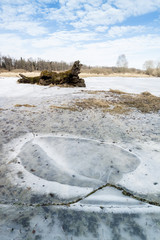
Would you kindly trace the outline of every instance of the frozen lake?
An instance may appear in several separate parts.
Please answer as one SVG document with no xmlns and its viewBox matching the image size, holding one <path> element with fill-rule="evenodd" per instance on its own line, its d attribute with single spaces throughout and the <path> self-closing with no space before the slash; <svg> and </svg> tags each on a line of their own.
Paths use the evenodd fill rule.
<svg viewBox="0 0 160 240">
<path fill-rule="evenodd" d="M 0 240 L 19 240 L 23 239 L 36 240 L 129 240 L 160 240 L 160 177 L 159 173 L 160 153 L 160 121 L 159 112 L 144 114 L 136 109 L 128 114 L 111 115 L 99 109 L 85 109 L 81 111 L 74 111 L 68 108 L 51 108 L 52 105 L 61 106 L 70 103 L 76 99 L 81 100 L 88 98 L 101 97 L 103 93 L 91 94 L 83 90 L 102 90 L 117 89 L 130 93 L 140 93 L 146 91 L 160 97 L 160 78 L 143 78 L 99 77 L 97 78 L 86 78 L 86 88 L 65 88 L 24 84 L 17 84 L 17 78 L 0 78 L 0 176 Z M 17 104 L 27 104 L 36 105 L 33 107 L 16 107 Z M 117 100 L 117 95 L 107 93 L 113 101 Z"/>
<path fill-rule="evenodd" d="M 110 89 L 118 89 L 125 92 L 132 93 L 140 93 L 146 91 L 147 91 L 153 94 L 153 95 L 160 96 L 160 78 L 135 78 L 109 77 L 93 77 L 89 78 L 85 78 L 86 85 L 85 89 L 90 90 L 102 90 L 106 91 Z M 0 78 L 0 97 L 10 98 L 11 97 L 21 97 L 27 95 L 36 97 L 40 96 L 39 97 L 56 94 L 54 95 L 68 94 L 79 91 L 79 90 L 84 88 L 61 88 L 57 87 L 51 88 L 48 86 L 42 86 L 26 84 L 17 84 L 16 80 L 19 78 Z"/>
<path fill-rule="evenodd" d="M 160 78 L 135 78 L 129 77 L 131 78 L 125 77 L 90 77 L 92 78 L 87 78 L 85 79 L 87 87 L 87 89 L 96 90 L 104 90 L 106 91 L 110 89 L 117 89 L 125 92 L 132 93 L 140 93 L 146 91 L 147 91 L 153 94 L 153 95 L 160 96 Z"/>
</svg>

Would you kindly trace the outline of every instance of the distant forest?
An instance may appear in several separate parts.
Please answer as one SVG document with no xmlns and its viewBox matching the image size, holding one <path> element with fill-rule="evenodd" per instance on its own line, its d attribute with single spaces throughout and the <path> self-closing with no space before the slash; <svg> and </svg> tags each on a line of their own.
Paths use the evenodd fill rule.
<svg viewBox="0 0 160 240">
<path fill-rule="evenodd" d="M 16 59 L 9 56 L 0 56 L 0 69 L 3 70 L 12 71 L 17 69 L 18 70 L 23 70 L 31 72 L 34 71 L 41 71 L 45 70 L 52 71 L 62 71 L 70 69 L 73 63 L 67 64 L 66 62 L 48 61 L 43 60 L 39 58 L 36 60 L 35 60 L 31 58 L 27 59 L 27 60 L 21 57 L 20 59 Z"/>
<path fill-rule="evenodd" d="M 0 55 L 0 72 L 7 71 L 26 71 L 30 72 L 37 71 L 41 71 L 45 70 L 52 71 L 63 71 L 68 70 L 72 67 L 73 63 L 67 63 L 63 61 L 59 62 L 55 61 L 47 61 L 39 58 L 35 60 L 31 58 L 27 59 L 27 60 L 21 57 L 20 59 L 16 59 L 9 56 L 4 56 Z M 102 66 L 101 67 L 97 66 L 91 66 L 83 65 L 82 68 L 81 72 L 93 74 L 102 74 L 106 75 L 114 73 L 132 73 L 141 74 L 145 73 L 149 75 L 152 75 L 152 71 L 147 71 L 147 67 L 145 71 L 139 69 L 133 68 L 129 68 L 127 67 L 125 62 L 125 65 L 119 66 L 108 67 Z M 124 55 L 119 56 L 124 58 Z"/>
</svg>

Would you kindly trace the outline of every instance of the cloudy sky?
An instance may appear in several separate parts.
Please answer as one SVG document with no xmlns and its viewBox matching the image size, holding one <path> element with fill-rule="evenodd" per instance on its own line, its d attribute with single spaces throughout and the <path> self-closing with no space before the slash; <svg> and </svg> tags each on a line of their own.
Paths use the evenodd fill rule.
<svg viewBox="0 0 160 240">
<path fill-rule="evenodd" d="M 89 65 L 95 65 L 112 66 L 116 65 L 117 58 L 121 54 L 125 54 L 129 63 L 129 67 L 134 67 L 141 68 L 145 60 L 149 60 L 160 61 L 160 0 L 58 0 L 0 0 L 0 53 L 3 55 L 9 55 L 16 58 L 23 57 L 27 58 L 31 57 L 36 58 L 40 57 L 47 60 L 72 62 L 79 59 L 83 63 Z"/>
</svg>

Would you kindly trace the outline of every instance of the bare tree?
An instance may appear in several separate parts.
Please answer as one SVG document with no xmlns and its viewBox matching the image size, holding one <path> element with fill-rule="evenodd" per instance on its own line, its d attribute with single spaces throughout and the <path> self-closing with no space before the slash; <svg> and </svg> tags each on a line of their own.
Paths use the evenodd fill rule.
<svg viewBox="0 0 160 240">
<path fill-rule="evenodd" d="M 154 68 L 154 61 L 150 60 L 149 60 L 145 61 L 145 62 L 143 66 L 144 70 L 145 68 L 146 74 L 151 75 L 153 74 Z"/>
<path fill-rule="evenodd" d="M 2 59 L 2 67 L 9 71 L 11 71 L 13 69 L 12 58 L 9 56 L 3 56 Z"/>
<path fill-rule="evenodd" d="M 120 71 L 121 72 L 125 72 L 128 67 L 128 62 L 126 58 L 125 54 L 121 54 L 123 55 L 119 55 L 117 61 L 117 63 L 116 64 Z"/>
<path fill-rule="evenodd" d="M 160 77 L 160 62 L 158 62 L 156 68 L 156 76 L 159 77 Z"/>
</svg>

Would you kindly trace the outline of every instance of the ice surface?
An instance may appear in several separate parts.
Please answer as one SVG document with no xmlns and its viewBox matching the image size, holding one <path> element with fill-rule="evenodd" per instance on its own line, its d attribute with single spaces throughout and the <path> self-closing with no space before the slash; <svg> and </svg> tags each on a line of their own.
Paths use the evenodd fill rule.
<svg viewBox="0 0 160 240">
<path fill-rule="evenodd" d="M 143 204 L 137 200 L 134 199 L 130 197 L 124 196 L 121 191 L 118 190 L 111 187 L 107 187 L 105 188 L 100 190 L 96 192 L 92 195 L 89 196 L 80 202 L 81 204 L 90 205 L 111 206 L 116 206 L 122 207 L 131 205 L 133 207 L 135 204 L 137 208 L 138 204 L 139 206 L 143 206 Z"/>
<path fill-rule="evenodd" d="M 138 192 L 143 195 L 146 195 L 148 199 L 153 200 L 160 202 L 160 197 L 159 199 L 160 193 L 160 176 L 159 171 L 156 170 L 160 167 L 158 167 L 160 163 L 160 153 L 157 149 L 159 149 L 159 143 L 154 142 L 146 142 L 148 143 L 143 143 L 143 153 L 139 153 L 137 150 L 137 154 L 139 157 L 141 162 L 137 169 L 134 172 L 126 174 L 120 181 L 119 183 L 131 190 L 138 193 Z M 154 150 L 156 151 L 152 150 L 152 149 L 156 149 Z"/>
<path fill-rule="evenodd" d="M 78 98 L 88 97 L 87 93 L 81 92 L 81 88 L 64 88 L 23 84 L 16 84 L 17 78 L 0 78 L 0 108 L 5 109 L 0 111 L 1 134 L 0 139 L 0 223 L 0 240 L 19 240 L 23 239 L 60 240 L 84 240 L 91 239 L 108 240 L 112 239 L 135 240 L 160 240 L 160 207 L 147 203 L 141 202 L 139 198 L 156 203 L 160 203 L 160 177 L 159 170 L 160 148 L 160 121 L 159 114 L 143 114 L 137 111 L 130 114 L 113 116 L 97 110 L 88 110 L 81 112 L 73 112 L 68 110 L 58 109 L 50 111 L 49 105 L 64 104 Z M 101 90 L 118 89 L 122 91 L 137 93 L 148 91 L 160 97 L 160 78 L 107 78 L 86 78 L 87 90 Z M 134 199 L 130 196 L 124 196 L 120 190 L 108 186 L 98 189 L 108 182 L 120 186 L 133 194 L 138 199 Z M 15 108 L 14 104 L 34 104 L 37 108 Z"/>
<path fill-rule="evenodd" d="M 86 88 L 63 88 L 57 87 L 41 86 L 29 84 L 18 84 L 17 81 L 18 78 L 0 78 L 0 107 L 3 107 L 5 97 L 5 105 L 7 102 L 12 104 L 17 103 L 30 103 L 34 104 L 39 103 L 39 99 L 47 98 L 45 97 L 49 96 L 53 97 L 64 96 L 68 96 L 74 93 L 79 93 L 80 89 L 95 90 L 104 90 L 106 91 L 110 89 L 118 89 L 125 92 L 134 93 L 140 93 L 146 91 L 148 91 L 156 96 L 160 96 L 160 82 L 159 78 L 132 78 L 110 77 L 97 77 L 93 78 L 86 78 L 85 80 L 86 84 Z"/>
<path fill-rule="evenodd" d="M 106 91 L 110 89 L 117 89 L 125 92 L 132 93 L 140 93 L 146 91 L 147 91 L 153 94 L 153 95 L 160 96 L 160 79 L 158 78 L 144 78 L 120 77 L 91 77 L 93 78 L 89 78 L 85 79 L 87 87 L 87 89 L 96 90 L 104 90 Z"/>
<path fill-rule="evenodd" d="M 51 135 L 40 135 L 36 134 L 36 136 L 31 135 L 27 135 L 14 141 L 15 147 L 12 145 L 12 150 L 14 154 L 9 155 L 7 180 L 10 179 L 11 184 L 10 188 L 18 185 L 17 197 L 14 189 L 16 200 L 18 202 L 22 202 L 22 194 L 23 196 L 23 202 L 32 201 L 32 204 L 39 203 L 39 199 L 34 201 L 32 196 L 36 194 L 47 198 L 49 194 L 49 201 L 53 203 L 58 203 L 70 201 L 74 201 L 80 197 L 84 197 L 95 189 L 109 183 L 117 183 L 122 178 L 124 174 L 134 171 L 138 166 L 140 162 L 138 158 L 133 154 L 113 144 L 109 144 L 102 142 L 92 140 L 66 136 L 62 137 Z M 9 195 L 6 195 L 6 202 L 13 202 L 13 199 L 9 199 Z M 50 199 L 50 195 L 53 195 L 51 201 Z M 21 147 L 19 147 L 18 142 L 20 143 Z M 25 190 L 29 188 L 29 192 Z"/>
<path fill-rule="evenodd" d="M 99 209 L 93 207 L 88 210 L 82 206 L 80 207 L 56 207 L 52 206 L 38 207 L 22 207 L 8 206 L 0 207 L 0 213 L 1 219 L 0 226 L 1 240 L 7 240 L 14 239 L 12 240 L 28 239 L 33 240 L 37 239 L 46 240 L 89 240 L 108 240 L 112 239 L 139 240 L 147 239 L 152 240 L 159 240 L 160 233 L 159 220 L 158 216 L 160 212 L 157 208 L 157 214 L 154 214 L 156 209 L 150 209 L 142 212 L 138 210 L 128 209 L 125 211 L 118 208 L 115 209 L 111 207 L 108 210 L 98 207 Z"/>
</svg>

